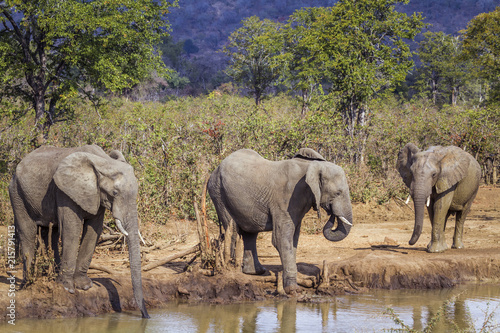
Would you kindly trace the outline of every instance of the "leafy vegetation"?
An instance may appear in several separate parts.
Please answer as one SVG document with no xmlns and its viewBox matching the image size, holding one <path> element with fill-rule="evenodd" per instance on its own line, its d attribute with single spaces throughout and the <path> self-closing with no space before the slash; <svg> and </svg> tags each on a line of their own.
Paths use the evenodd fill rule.
<svg viewBox="0 0 500 333">
<path fill-rule="evenodd" d="M 482 13 L 470 21 L 464 33 L 464 41 L 465 57 L 471 59 L 479 68 L 479 75 L 490 83 L 493 91 L 491 96 L 496 100 L 500 99 L 500 9 L 500 5 L 495 10 L 489 13 Z"/>
<path fill-rule="evenodd" d="M 190 84 L 180 93 L 209 92 L 227 78 L 221 75 L 226 66 L 227 58 L 218 52 L 227 42 L 229 35 L 242 26 L 241 22 L 247 17 L 256 16 L 262 20 L 267 19 L 277 22 L 284 22 L 296 11 L 306 7 L 330 7 L 336 4 L 337 0 L 276 0 L 272 1 L 252 0 L 225 0 L 215 1 L 203 0 L 199 1 L 180 1 L 179 8 L 174 8 L 168 18 L 172 22 L 173 37 L 177 43 L 190 39 L 199 48 L 199 52 L 193 57 L 188 57 L 184 54 L 179 57 L 184 61 L 182 73 L 189 78 Z M 414 13 L 421 13 L 425 24 L 430 24 L 429 30 L 435 32 L 441 31 L 450 35 L 456 35 L 459 30 L 465 29 L 468 22 L 475 16 L 481 13 L 493 11 L 498 4 L 498 0 L 458 0 L 454 1 L 442 0 L 414 0 L 405 5 L 397 5 L 396 10 L 410 16 Z M 417 45 L 412 45 L 413 51 Z"/>
<path fill-rule="evenodd" d="M 469 61 L 463 59 L 462 54 L 462 42 L 459 36 L 455 37 L 441 32 L 427 32 L 423 34 L 425 39 L 419 43 L 418 54 L 421 64 L 417 70 L 419 78 L 416 85 L 418 90 L 424 92 L 427 96 L 431 98 L 434 104 L 449 104 L 456 105 L 460 95 L 464 93 L 462 90 L 474 79 L 474 71 Z"/>
<path fill-rule="evenodd" d="M 470 152 L 481 162 L 484 157 L 499 152 L 500 110 L 495 93 L 485 94 L 483 87 L 497 88 L 497 64 L 494 56 L 498 39 L 494 24 L 483 25 L 499 11 L 477 16 L 460 38 L 440 33 L 427 33 L 419 44 L 421 67 L 416 85 L 421 90 L 420 94 L 403 93 L 403 83 L 393 95 L 392 89 L 411 69 L 410 49 L 404 40 L 414 38 L 422 27 L 422 18 L 416 14 L 410 17 L 396 10 L 407 1 L 389 0 L 339 1 L 334 7 L 301 9 L 279 22 L 252 17 L 243 21 L 243 26 L 233 33 L 225 50 L 234 60 L 228 70 L 244 88 L 253 92 L 254 98 L 244 97 L 241 88 L 231 83 L 221 84 L 205 96 L 179 98 L 175 91 L 189 86 L 191 79 L 200 67 L 189 67 L 189 59 L 203 52 L 194 39 L 177 41 L 165 35 L 159 19 L 174 3 L 143 0 L 122 8 L 113 1 L 64 2 L 54 15 L 49 7 L 32 8 L 27 2 L 11 1 L 0 4 L 1 26 L 0 52 L 5 56 L 0 62 L 0 69 L 6 74 L 0 82 L 0 220 L 12 221 L 6 188 L 18 162 L 39 144 L 40 127 L 32 124 L 50 122 L 52 131 L 44 130 L 45 143 L 58 146 L 101 145 L 105 150 L 120 149 L 134 167 L 141 185 L 139 208 L 142 219 L 152 223 L 167 223 L 171 217 L 194 218 L 193 201 L 198 200 L 204 180 L 225 156 L 240 148 L 250 148 L 273 160 L 291 158 L 301 146 L 316 149 L 328 160 L 341 165 L 348 175 L 353 201 L 385 203 L 392 198 L 404 196 L 407 191 L 393 167 L 398 150 L 410 141 L 423 148 L 433 145 L 456 145 Z M 155 40 L 168 65 L 179 72 L 167 78 L 147 71 L 161 68 L 159 54 L 151 48 Z M 30 83 L 30 74 L 44 82 L 43 108 L 37 109 Z M 25 56 L 15 29 L 17 23 L 32 46 L 27 49 L 31 64 L 13 62 Z M 40 114 L 55 117 L 54 105 L 67 116 L 64 123 L 41 119 Z M 481 98 L 462 94 L 482 86 Z M 70 14 L 73 18 L 59 25 L 54 20 Z M 100 14 L 87 20 L 92 4 Z M 278 85 L 274 93 L 263 99 L 271 84 Z M 37 63 L 45 51 L 48 58 L 45 67 Z M 9 20 L 9 13 L 22 9 L 23 14 Z M 35 40 L 41 31 L 47 33 L 40 45 Z M 153 10 L 143 17 L 140 11 L 148 6 Z M 57 75 L 57 61 L 63 69 Z M 474 40 L 476 34 L 486 41 Z M 60 4 L 49 1 L 44 6 Z M 165 90 L 162 98 L 157 89 Z M 268 6 L 256 0 L 255 5 Z"/>
<path fill-rule="evenodd" d="M 253 99 L 241 96 L 229 85 L 205 97 L 173 99 L 164 103 L 152 102 L 132 102 L 121 98 L 111 99 L 100 107 L 100 118 L 91 106 L 74 97 L 71 102 L 76 111 L 74 118 L 64 123 L 55 123 L 49 135 L 48 144 L 59 146 L 76 146 L 96 143 L 108 151 L 119 148 L 134 167 L 140 184 L 139 211 L 143 223 L 166 223 L 173 218 L 194 218 L 193 201 L 200 199 L 202 184 L 211 171 L 230 153 L 241 148 L 252 148 L 268 159 L 278 160 L 292 157 L 300 147 L 309 147 L 317 150 L 328 160 L 336 163 L 345 169 L 348 176 L 353 201 L 383 203 L 396 196 L 402 198 L 408 193 L 394 167 L 398 151 L 409 141 L 421 146 L 455 144 L 473 153 L 480 162 L 486 154 L 499 149 L 500 109 L 490 107 L 477 109 L 466 106 L 439 108 L 426 99 L 403 103 L 392 97 L 371 102 L 372 120 L 368 128 L 366 164 L 360 166 L 351 162 L 350 153 L 356 139 L 345 135 L 345 129 L 340 114 L 332 116 L 331 109 L 337 107 L 330 103 L 323 103 L 316 112 L 301 116 L 301 103 L 292 97 L 280 95 L 265 101 L 256 107 Z M 27 117 L 19 119 L 5 116 L 0 120 L 0 206 L 0 219 L 6 223 L 13 222 L 7 190 L 11 175 L 20 159 L 34 148 L 34 137 L 38 134 L 33 128 L 34 113 Z M 216 219 L 213 208 L 209 208 L 210 217 Z"/>
<path fill-rule="evenodd" d="M 91 1 L 93 2 L 51 0 L 47 1 L 30 1 L 11 0 L 0 3 L 0 71 L 2 78 L 0 82 L 0 100 L 4 97 L 19 98 L 29 102 L 35 111 L 35 121 L 46 137 L 50 127 L 58 118 L 68 116 L 68 98 L 75 96 L 86 96 L 92 100 L 96 99 L 95 89 L 108 89 L 115 92 L 138 83 L 154 70 L 166 74 L 166 70 L 160 56 L 154 49 L 160 38 L 169 26 L 164 16 L 175 3 L 164 1 Z"/>
<path fill-rule="evenodd" d="M 227 73 L 237 82 L 250 89 L 255 98 L 256 106 L 260 103 L 267 89 L 274 84 L 277 79 L 280 75 L 280 65 L 278 60 L 278 56 L 283 48 L 283 39 L 279 31 L 281 25 L 269 20 L 261 20 L 257 17 L 253 16 L 242 21 L 244 26 L 232 33 L 229 37 L 229 44 L 222 49 L 230 58 L 230 63 L 227 69 Z"/>
</svg>

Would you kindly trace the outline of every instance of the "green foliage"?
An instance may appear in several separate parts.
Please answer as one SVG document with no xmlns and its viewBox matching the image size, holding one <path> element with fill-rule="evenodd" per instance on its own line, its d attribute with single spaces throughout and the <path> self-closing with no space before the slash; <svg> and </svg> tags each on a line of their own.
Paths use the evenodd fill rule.
<svg viewBox="0 0 500 333">
<path fill-rule="evenodd" d="M 347 175 L 353 202 L 374 202 L 382 204 L 395 197 L 404 198 L 408 191 L 394 168 L 398 151 L 409 141 L 423 148 L 433 145 L 457 145 L 472 153 L 480 162 L 488 153 L 500 151 L 500 109 L 493 107 L 475 108 L 464 106 L 439 109 L 425 100 L 416 100 L 411 103 L 399 101 L 393 98 L 371 101 L 372 119 L 367 129 L 365 165 L 357 165 L 351 161 L 351 152 L 357 143 L 347 135 L 341 115 L 332 115 L 331 110 L 336 104 L 319 104 L 317 112 L 300 115 L 302 104 L 290 96 L 278 95 L 256 107 L 252 99 L 242 97 L 229 85 L 204 97 L 175 99 L 162 103 L 140 103 L 117 99 L 108 100 L 101 106 L 99 118 L 93 108 L 76 97 L 71 100 L 77 110 L 73 119 L 53 125 L 47 144 L 64 147 L 96 143 L 107 151 L 118 148 L 133 166 L 140 184 L 138 200 L 139 213 L 143 223 L 165 224 L 175 218 L 194 218 L 193 201 L 200 202 L 203 182 L 223 159 L 237 149 L 252 148 L 268 159 L 278 160 L 291 158 L 300 147 L 309 147 L 319 151 L 326 159 L 343 167 Z M 37 135 L 32 126 L 33 114 L 16 120 L 8 117 L 0 118 L 0 178 L 0 221 L 13 223 L 7 189 L 11 176 L 20 160 L 35 147 L 31 140 Z M 216 219 L 215 211 L 208 199 L 208 217 Z"/>
<path fill-rule="evenodd" d="M 413 39 L 423 26 L 422 17 L 416 14 L 410 17 L 395 10 L 396 4 L 409 2 L 393 0 L 364 0 L 362 1 L 340 1 L 330 8 L 312 8 L 299 10 L 292 18 L 291 28 L 297 31 L 300 60 L 298 68 L 298 78 L 306 83 L 312 78 L 318 83 L 326 81 L 330 87 L 329 91 L 339 98 L 342 114 L 350 135 L 354 135 L 356 126 L 364 126 L 366 118 L 366 103 L 382 90 L 393 86 L 395 82 L 403 80 L 413 65 L 410 49 L 404 39 Z"/>
<path fill-rule="evenodd" d="M 230 57 L 230 64 L 226 70 L 227 74 L 237 82 L 250 89 L 255 97 L 255 103 L 258 105 L 268 89 L 280 75 L 280 69 L 279 55 L 283 47 L 282 35 L 279 32 L 281 25 L 270 20 L 260 20 L 257 16 L 252 16 L 242 21 L 243 26 L 234 32 L 229 37 L 229 44 L 223 48 L 223 52 Z"/>
<path fill-rule="evenodd" d="M 462 32 L 464 36 L 464 45 L 465 57 L 472 60 L 480 70 L 480 75 L 489 82 L 491 83 L 493 89 L 490 99 L 497 102 L 500 98 L 500 5 L 494 11 L 487 13 L 480 14 L 470 21 L 466 30 Z"/>
<path fill-rule="evenodd" d="M 2 78 L 0 84 L 1 97 L 8 97 L 29 102 L 35 111 L 35 121 L 48 132 L 48 128 L 60 117 L 66 114 L 69 107 L 65 100 L 78 95 L 78 91 L 85 91 L 84 95 L 93 95 L 93 89 L 108 89 L 112 91 L 120 91 L 139 82 L 155 70 L 166 75 L 167 72 L 155 47 L 169 26 L 164 16 L 177 2 L 142 0 L 113 1 L 109 0 L 83 1 L 69 0 L 28 1 L 10 0 L 0 3 L 0 73 Z"/>
<path fill-rule="evenodd" d="M 439 32 L 435 33 L 427 31 L 424 35 L 424 40 L 419 43 L 418 51 L 418 55 L 421 61 L 421 65 L 417 70 L 419 76 L 416 85 L 419 90 L 428 92 L 428 96 L 432 99 L 434 104 L 439 104 L 450 103 L 456 106 L 459 96 L 463 94 L 474 78 L 474 68 L 470 62 L 462 57 L 462 41 L 460 37 L 455 37 Z"/>
</svg>

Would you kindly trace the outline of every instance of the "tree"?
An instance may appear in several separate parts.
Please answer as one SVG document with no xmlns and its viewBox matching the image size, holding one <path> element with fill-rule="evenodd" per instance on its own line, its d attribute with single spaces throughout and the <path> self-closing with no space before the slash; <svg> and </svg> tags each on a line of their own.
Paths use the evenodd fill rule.
<svg viewBox="0 0 500 333">
<path fill-rule="evenodd" d="M 469 22 L 465 31 L 462 31 L 464 38 L 463 43 L 464 51 L 464 55 L 467 59 L 471 59 L 475 65 L 479 67 L 479 72 L 480 76 L 489 81 L 492 86 L 492 100 L 500 100 L 500 5 L 495 10 L 489 13 L 484 13 L 477 16 Z"/>
<path fill-rule="evenodd" d="M 243 26 L 230 35 L 228 45 L 223 48 L 223 52 L 230 57 L 230 63 L 226 71 L 227 74 L 235 80 L 251 90 L 254 96 L 256 105 L 258 105 L 264 96 L 267 89 L 279 78 L 281 71 L 281 65 L 279 59 L 283 46 L 282 34 L 280 34 L 281 25 L 270 20 L 260 20 L 256 15 L 243 20 Z"/>
<path fill-rule="evenodd" d="M 339 99 L 341 112 L 349 135 L 352 139 L 359 133 L 361 142 L 354 157 L 362 162 L 364 146 L 363 129 L 367 123 L 368 103 L 376 94 L 393 86 L 396 82 L 404 80 L 407 74 L 413 65 L 410 49 L 404 39 L 413 39 L 420 31 L 423 26 L 421 14 L 414 14 L 410 17 L 395 10 L 396 4 L 402 3 L 407 4 L 408 0 L 362 0 L 356 1 L 340 0 L 334 7 L 307 10 L 315 14 L 312 18 L 312 23 L 308 23 L 309 31 L 304 37 L 302 44 L 307 47 L 308 52 L 304 54 L 303 64 L 307 64 L 300 72 L 321 73 L 321 79 L 327 81 L 330 87 L 329 91 Z"/>
<path fill-rule="evenodd" d="M 419 76 L 417 84 L 421 90 L 425 90 L 429 89 L 432 97 L 433 103 L 437 105 L 440 96 L 444 96 L 449 97 L 452 105 L 456 105 L 459 94 L 462 88 L 471 78 L 472 69 L 469 62 L 462 59 L 462 42 L 460 37 L 456 37 L 440 32 L 426 32 L 424 35 L 424 40 L 419 43 L 418 54 L 422 64 L 418 70 Z"/>
<path fill-rule="evenodd" d="M 308 43 L 310 42 L 309 35 L 312 31 L 311 29 L 316 19 L 322 12 L 322 8 L 307 8 L 305 9 L 296 11 L 289 19 L 283 31 L 284 35 L 284 48 L 282 56 L 282 60 L 285 65 L 285 69 L 282 74 L 284 84 L 294 91 L 300 92 L 300 97 L 302 101 L 302 116 L 308 111 L 312 99 L 317 90 L 322 94 L 321 84 L 324 74 L 320 68 L 316 67 L 314 54 L 315 52 Z"/>
<path fill-rule="evenodd" d="M 117 91 L 135 84 L 155 70 L 167 74 L 159 53 L 154 49 L 161 37 L 166 35 L 169 27 L 165 17 L 171 7 L 177 5 L 177 0 L 172 2 L 161 0 L 100 0 L 92 1 L 70 0 L 8 0 L 0 2 L 0 72 L 2 77 L 1 86 L 2 95 L 14 98 L 21 98 L 29 102 L 35 111 L 35 121 L 38 129 L 43 131 L 46 138 L 50 127 L 65 111 L 62 102 L 65 96 L 79 92 L 92 98 L 94 89 L 106 89 Z"/>
</svg>

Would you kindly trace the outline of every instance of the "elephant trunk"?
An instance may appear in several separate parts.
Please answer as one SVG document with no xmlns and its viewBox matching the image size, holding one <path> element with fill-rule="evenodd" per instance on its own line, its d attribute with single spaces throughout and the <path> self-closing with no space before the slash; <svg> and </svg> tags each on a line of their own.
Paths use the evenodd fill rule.
<svg viewBox="0 0 500 333">
<path fill-rule="evenodd" d="M 324 226 L 323 233 L 327 240 L 335 242 L 343 240 L 349 233 L 352 226 L 352 213 L 345 216 L 338 216 L 331 214 L 329 219 Z M 332 230 L 335 220 L 337 217 L 337 227 Z"/>
<path fill-rule="evenodd" d="M 135 300 L 142 314 L 142 318 L 150 318 L 146 308 L 143 293 L 142 285 L 141 266 L 140 243 L 140 239 L 138 229 L 138 225 L 137 214 L 135 214 L 135 218 L 132 218 L 127 225 L 128 226 L 127 231 L 128 232 L 127 243 L 129 251 L 129 257 L 131 276 L 133 291 Z"/>
<path fill-rule="evenodd" d="M 426 196 L 424 195 L 415 195 L 414 199 L 415 221 L 413 234 L 409 242 L 410 245 L 414 245 L 418 240 L 421 234 L 423 228 L 424 208 L 425 210 Z"/>
</svg>

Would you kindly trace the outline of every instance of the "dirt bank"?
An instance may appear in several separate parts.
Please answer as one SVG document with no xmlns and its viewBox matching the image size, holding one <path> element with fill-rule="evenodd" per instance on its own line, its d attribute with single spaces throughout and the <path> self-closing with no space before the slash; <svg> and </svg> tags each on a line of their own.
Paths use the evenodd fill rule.
<svg viewBox="0 0 500 333">
<path fill-rule="evenodd" d="M 464 228 L 464 242 L 466 250 L 449 250 L 440 254 L 430 254 L 424 251 L 430 239 L 430 222 L 426 218 L 422 235 L 415 246 L 408 246 L 413 227 L 412 203 L 409 207 L 399 200 L 392 201 L 385 205 L 357 204 L 353 207 L 355 225 L 346 239 L 338 243 L 330 243 L 321 234 L 322 223 L 315 219 L 315 214 L 309 214 L 304 221 L 297 254 L 297 260 L 300 277 L 312 287 L 303 287 L 297 297 L 303 301 L 311 301 L 311 295 L 329 295 L 347 292 L 363 292 L 370 288 L 439 288 L 448 287 L 467 281 L 494 281 L 500 279 L 500 188 L 481 187 Z M 128 256 L 126 252 L 101 249 L 94 254 L 93 264 L 101 265 L 118 273 L 113 275 L 96 270 L 88 271 L 95 285 L 88 291 L 77 291 L 73 296 L 53 281 L 39 281 L 26 289 L 15 292 L 15 297 L 9 296 L 8 275 L 4 267 L 0 273 L 0 307 L 4 309 L 15 299 L 16 309 L 16 318 L 35 317 L 44 318 L 93 315 L 113 311 L 135 310 L 128 266 Z M 143 273 L 143 282 L 146 302 L 149 307 L 160 307 L 166 302 L 178 299 L 190 301 L 231 302 L 277 297 L 275 275 L 281 268 L 278 252 L 271 246 L 271 233 L 259 235 L 258 248 L 261 261 L 272 273 L 267 276 L 249 276 L 236 272 L 228 272 L 214 276 L 205 276 L 195 269 L 190 272 L 183 272 L 192 255 Z M 197 243 L 194 222 L 174 221 L 161 228 L 144 223 L 143 233 L 147 239 L 154 239 L 159 248 L 149 250 L 143 257 L 144 263 L 151 263 L 170 254 L 184 250 Z M 318 287 L 324 260 L 328 267 L 330 282 Z M 454 228 L 453 218 L 449 222 L 445 232 L 450 246 Z M 17 266 L 17 283 L 21 276 L 21 266 Z M 211 233 L 215 235 L 218 229 L 212 224 Z M 2 311 L 1 319 L 5 320 L 7 312 Z M 7 234 L 5 228 L 0 230 L 5 238 Z"/>
</svg>

